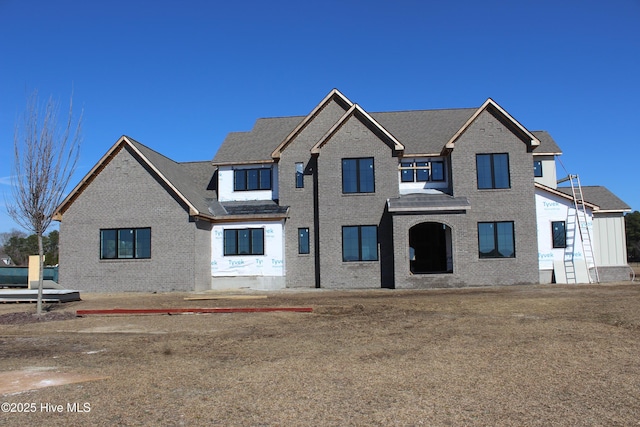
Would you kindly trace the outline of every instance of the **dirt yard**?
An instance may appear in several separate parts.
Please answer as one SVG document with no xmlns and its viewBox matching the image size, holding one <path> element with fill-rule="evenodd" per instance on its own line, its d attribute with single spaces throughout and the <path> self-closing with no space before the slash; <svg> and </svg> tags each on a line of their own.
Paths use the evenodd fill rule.
<svg viewBox="0 0 640 427">
<path fill-rule="evenodd" d="M 244 293 L 249 295 L 268 295 L 263 299 L 185 301 L 186 294 L 82 294 L 83 301 L 53 306 L 54 320 L 31 323 L 16 312 L 35 309 L 35 305 L 0 304 L 0 386 L 15 386 L 33 375 L 41 389 L 3 392 L 0 424 L 10 426 L 44 425 L 51 426 L 342 426 L 346 425 L 507 426 L 640 426 L 640 283 L 617 285 L 512 287 L 421 291 L 386 290 L 338 292 L 324 291 Z M 67 317 L 60 313 L 84 309 L 120 308 L 255 307 L 313 307 L 313 313 L 243 313 L 225 314 Z"/>
</svg>

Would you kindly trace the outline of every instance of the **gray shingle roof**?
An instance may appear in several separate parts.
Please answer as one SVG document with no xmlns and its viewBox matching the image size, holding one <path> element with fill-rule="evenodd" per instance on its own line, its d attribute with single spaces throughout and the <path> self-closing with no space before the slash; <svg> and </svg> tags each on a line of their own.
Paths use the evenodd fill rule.
<svg viewBox="0 0 640 427">
<path fill-rule="evenodd" d="M 215 175 L 216 169 L 210 161 L 190 162 L 178 163 L 136 141 L 131 138 L 127 138 L 147 159 L 176 189 L 186 199 L 203 215 L 212 215 L 216 217 L 221 217 L 233 215 L 270 216 L 280 217 L 287 213 L 288 207 L 279 205 L 275 202 L 270 200 L 264 201 L 245 201 L 220 203 L 217 199 L 216 179 Z"/>
<path fill-rule="evenodd" d="M 282 215 L 287 213 L 288 207 L 279 205 L 273 201 L 269 200 L 263 201 L 246 201 L 224 202 L 221 203 L 222 207 L 224 208 L 228 215 Z"/>
<path fill-rule="evenodd" d="M 547 131 L 533 131 L 534 136 L 540 140 L 540 145 L 535 149 L 533 153 L 534 155 L 555 154 L 561 154 L 562 152 L 560 148 L 555 141 Z"/>
<path fill-rule="evenodd" d="M 601 210 L 614 211 L 629 211 L 632 209 L 628 205 L 605 187 L 601 186 L 582 186 L 582 190 L 585 201 L 597 205 Z M 573 197 L 571 187 L 558 187 L 557 190 L 572 197 Z"/>
<path fill-rule="evenodd" d="M 460 109 L 425 110 L 369 113 L 373 118 L 405 146 L 405 155 L 427 154 L 438 155 L 442 150 L 444 146 L 477 110 L 477 108 L 464 108 Z M 250 132 L 235 132 L 228 134 L 213 160 L 214 164 L 224 164 L 260 162 L 267 162 L 272 161 L 271 154 L 305 117 L 300 115 L 291 117 L 269 118 L 258 119 Z M 562 152 L 547 131 L 536 131 L 532 134 L 541 140 L 541 145 L 535 150 L 535 154 L 552 153 L 557 154 Z"/>
<path fill-rule="evenodd" d="M 470 208 L 469 200 L 465 197 L 454 197 L 443 193 L 429 194 L 410 194 L 402 195 L 398 198 L 393 198 L 388 200 L 388 207 L 390 212 L 402 212 L 406 213 L 415 212 L 442 211 L 457 211 L 466 210 Z"/>
<path fill-rule="evenodd" d="M 371 116 L 405 146 L 405 155 L 418 154 L 439 154 L 444 146 L 475 112 L 477 108 L 468 108 L 465 109 L 427 110 L 371 113 Z"/>
<path fill-rule="evenodd" d="M 253 129 L 249 132 L 236 132 L 228 134 L 215 156 L 213 160 L 213 164 L 236 163 L 246 163 L 272 160 L 271 154 L 278 146 L 289 134 L 305 117 L 300 116 L 294 117 L 270 118 L 258 119 L 255 123 Z"/>
<path fill-rule="evenodd" d="M 210 187 L 210 181 L 215 171 L 215 167 L 209 161 L 183 163 L 179 163 L 174 161 L 131 138 L 127 138 L 147 159 L 176 189 L 185 198 L 202 214 L 208 215 L 209 211 L 209 206 L 208 199 L 217 197 L 214 189 Z"/>
</svg>

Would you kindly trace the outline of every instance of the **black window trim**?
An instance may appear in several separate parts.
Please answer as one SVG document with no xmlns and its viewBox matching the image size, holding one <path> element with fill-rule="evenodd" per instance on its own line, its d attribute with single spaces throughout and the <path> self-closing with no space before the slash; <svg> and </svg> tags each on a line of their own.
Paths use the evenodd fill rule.
<svg viewBox="0 0 640 427">
<path fill-rule="evenodd" d="M 562 249 L 567 247 L 566 240 L 566 221 L 552 221 L 551 224 L 552 247 L 556 249 Z M 564 234 L 563 238 L 563 242 L 561 245 L 557 244 L 554 231 L 554 224 L 559 223 L 563 224 Z"/>
<path fill-rule="evenodd" d="M 273 188 L 273 173 L 272 168 L 239 168 L 233 170 L 234 174 L 234 181 L 233 185 L 234 191 L 271 191 Z M 249 171 L 258 171 L 258 188 L 254 189 L 244 188 L 238 188 L 237 173 L 243 173 L 245 178 L 245 187 L 249 186 L 248 185 L 248 175 Z M 270 175 L 268 188 L 262 188 L 262 176 L 261 172 L 264 170 L 268 170 Z"/>
<path fill-rule="evenodd" d="M 542 164 L 542 160 L 535 160 L 534 158 L 534 177 L 538 178 L 543 177 L 543 171 Z M 539 164 L 539 169 L 538 167 L 539 173 L 539 174 L 536 173 L 536 163 Z"/>
<path fill-rule="evenodd" d="M 342 258 L 343 262 L 378 262 L 380 258 L 379 250 L 378 247 L 380 243 L 378 234 L 379 230 L 377 225 L 349 225 L 347 226 L 342 226 L 342 241 L 343 239 L 342 248 Z M 376 259 L 366 260 L 362 259 L 362 227 L 375 227 L 376 233 Z M 354 260 L 346 260 L 344 252 L 344 228 L 358 228 L 358 259 Z"/>
<path fill-rule="evenodd" d="M 310 238 L 310 231 L 309 227 L 301 227 L 299 228 L 298 229 L 298 254 L 301 255 L 306 255 L 310 254 L 310 249 L 311 245 Z M 306 236 L 307 240 L 305 251 L 303 249 L 301 237 L 300 234 L 302 229 L 306 232 Z"/>
<path fill-rule="evenodd" d="M 478 224 L 478 253 L 479 259 L 511 259 L 516 258 L 516 253 L 515 230 L 515 221 L 479 221 Z M 493 237 L 495 245 L 495 250 L 498 254 L 500 249 L 498 245 L 498 229 L 497 225 L 503 223 L 511 223 L 513 232 L 512 231 L 513 256 L 482 256 L 480 250 L 480 241 L 479 224 L 494 224 L 494 235 Z"/>
<path fill-rule="evenodd" d="M 265 237 L 264 228 L 258 227 L 248 227 L 244 228 L 223 228 L 223 256 L 263 256 L 265 253 Z M 253 251 L 253 235 L 251 231 L 256 230 L 260 230 L 262 233 L 262 252 L 256 253 L 251 252 L 247 254 L 238 253 L 238 231 L 249 230 L 249 245 L 250 251 Z M 236 253 L 227 253 L 226 240 L 226 231 L 235 231 Z"/>
<path fill-rule="evenodd" d="M 341 158 L 342 173 L 342 177 L 343 181 L 342 186 L 342 193 L 347 195 L 356 194 L 372 194 L 376 192 L 375 179 L 375 157 L 357 157 L 355 158 Z M 352 192 L 346 192 L 344 186 L 344 160 L 356 160 L 356 191 Z M 360 170 L 360 161 L 363 160 L 369 160 L 369 158 L 372 162 L 372 182 L 373 190 L 365 192 L 361 191 Z"/>
<path fill-rule="evenodd" d="M 300 189 L 300 188 L 304 188 L 304 163 L 302 162 L 296 162 L 295 165 L 296 169 L 295 176 L 295 188 Z M 300 165 L 303 167 L 299 168 L 299 166 Z M 301 169 L 303 170 L 298 170 Z"/>
<path fill-rule="evenodd" d="M 487 190 L 503 190 L 511 188 L 510 163 L 509 153 L 503 152 L 499 153 L 476 153 L 476 162 L 477 188 L 482 191 Z M 496 173 L 494 159 L 496 155 L 506 155 L 506 161 L 507 173 L 508 185 L 505 187 L 496 187 Z M 480 187 L 479 173 L 478 164 L 478 158 L 481 156 L 489 156 L 490 162 L 491 183 L 491 187 Z"/>
<path fill-rule="evenodd" d="M 100 260 L 132 260 L 151 259 L 152 249 L 151 243 L 152 237 L 151 227 L 123 227 L 121 228 L 104 228 L 100 229 L 99 252 Z M 120 257 L 119 250 L 118 238 L 120 231 L 125 231 L 131 229 L 134 233 L 132 252 L 132 257 Z M 149 230 L 149 257 L 143 257 L 137 256 L 136 244 L 138 240 L 137 237 L 138 230 Z M 115 231 L 116 235 L 115 244 L 115 257 L 103 257 L 103 231 Z"/>
</svg>

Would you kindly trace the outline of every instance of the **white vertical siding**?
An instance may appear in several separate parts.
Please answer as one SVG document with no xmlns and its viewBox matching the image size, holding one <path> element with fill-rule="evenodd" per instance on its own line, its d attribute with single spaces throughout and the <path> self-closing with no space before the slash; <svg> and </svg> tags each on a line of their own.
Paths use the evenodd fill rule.
<svg viewBox="0 0 640 427">
<path fill-rule="evenodd" d="M 594 237 L 596 261 L 599 266 L 622 266 L 627 265 L 627 257 L 625 239 L 624 240 L 625 233 L 624 216 L 620 213 L 613 213 L 609 214 L 598 214 L 594 215 Z"/>
</svg>

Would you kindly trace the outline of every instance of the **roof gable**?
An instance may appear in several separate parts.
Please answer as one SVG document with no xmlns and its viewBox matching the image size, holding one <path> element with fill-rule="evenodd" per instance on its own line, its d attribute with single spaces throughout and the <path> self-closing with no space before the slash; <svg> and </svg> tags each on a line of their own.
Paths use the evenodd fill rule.
<svg viewBox="0 0 640 427">
<path fill-rule="evenodd" d="M 320 112 L 323 108 L 333 101 L 337 103 L 347 111 L 353 107 L 353 103 L 337 89 L 333 89 L 286 137 L 271 154 L 274 159 L 279 159 L 282 152 L 308 125 Z"/>
<path fill-rule="evenodd" d="M 143 165 L 150 169 L 162 183 L 174 193 L 176 197 L 186 205 L 189 211 L 189 215 L 196 216 L 208 216 L 208 206 L 203 195 L 198 192 L 198 187 L 194 185 L 194 174 L 186 168 L 190 168 L 193 172 L 194 167 L 187 167 L 164 156 L 127 136 L 122 136 L 107 152 L 69 194 L 58 207 L 54 215 L 54 219 L 61 220 L 64 213 L 73 202 L 91 183 L 119 152 L 123 149 L 131 150 Z M 199 166 L 210 168 L 212 175 L 215 168 L 208 162 L 197 162 L 204 164 Z"/>
<path fill-rule="evenodd" d="M 401 143 L 379 123 L 370 115 L 357 104 L 353 104 L 345 113 L 314 146 L 311 151 L 312 154 L 319 154 L 321 149 L 328 141 L 351 117 L 355 117 L 367 126 L 382 139 L 389 143 L 395 151 L 403 151 L 405 146 Z"/>
<path fill-rule="evenodd" d="M 482 112 L 487 111 L 499 120 L 524 142 L 527 144 L 527 148 L 530 152 L 540 145 L 539 139 L 535 136 L 490 98 L 488 98 L 453 136 L 448 141 L 443 148 L 443 153 L 453 150 L 456 142 L 479 116 Z"/>
</svg>

